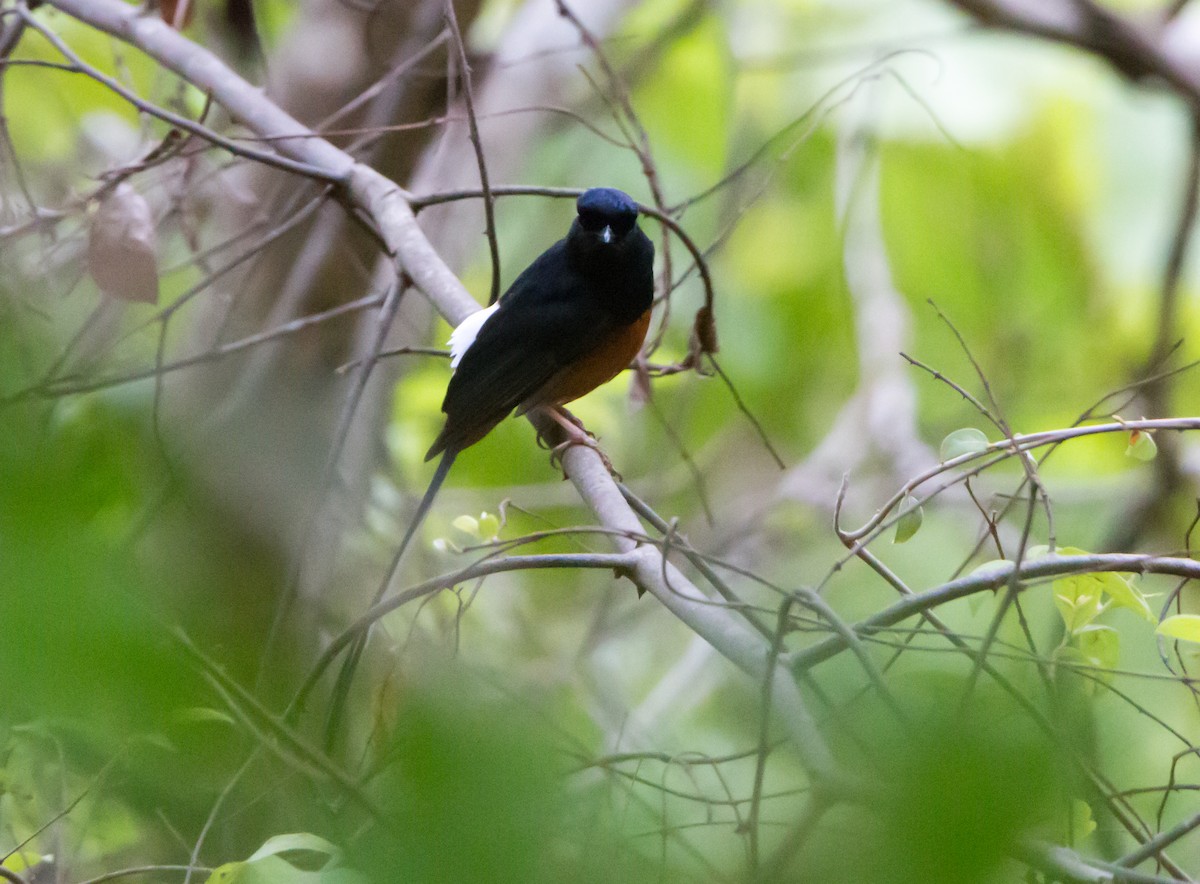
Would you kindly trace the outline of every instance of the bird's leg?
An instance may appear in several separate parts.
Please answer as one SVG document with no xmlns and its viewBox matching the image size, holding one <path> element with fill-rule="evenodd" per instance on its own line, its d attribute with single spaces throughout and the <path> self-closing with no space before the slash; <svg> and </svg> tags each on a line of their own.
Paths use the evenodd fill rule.
<svg viewBox="0 0 1200 884">
<path fill-rule="evenodd" d="M 580 419 L 563 406 L 555 406 L 553 410 L 554 412 L 553 418 L 572 433 L 570 428 L 563 420 L 569 421 L 575 428 L 594 440 L 597 438 L 594 434 L 587 430 Z"/>
<path fill-rule="evenodd" d="M 571 445 L 584 445 L 593 448 L 597 447 L 596 437 L 584 428 L 581 421 L 561 406 L 553 405 L 542 406 L 542 412 L 562 427 L 568 437 L 566 442 L 555 446 L 555 450 L 562 449 Z"/>
<path fill-rule="evenodd" d="M 545 406 L 542 411 L 563 428 L 568 438 L 551 449 L 551 463 L 561 467 L 561 458 L 566 449 L 575 445 L 582 445 L 595 450 L 610 473 L 619 477 L 607 455 L 600 449 L 595 436 L 584 428 L 579 419 L 560 406 Z"/>
</svg>

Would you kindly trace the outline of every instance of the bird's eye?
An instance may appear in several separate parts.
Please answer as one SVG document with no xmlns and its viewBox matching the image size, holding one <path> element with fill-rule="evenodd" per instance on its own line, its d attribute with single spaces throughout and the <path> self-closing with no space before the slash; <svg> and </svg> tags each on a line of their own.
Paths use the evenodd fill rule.
<svg viewBox="0 0 1200 884">
<path fill-rule="evenodd" d="M 637 215 L 632 213 L 616 215 L 609 220 L 612 228 L 616 234 L 623 236 L 629 232 L 633 227 L 636 221 Z"/>
<path fill-rule="evenodd" d="M 578 213 L 579 220 L 582 227 L 589 232 L 595 232 L 599 231 L 605 226 L 606 220 L 601 213 L 589 210 L 583 210 Z"/>
</svg>

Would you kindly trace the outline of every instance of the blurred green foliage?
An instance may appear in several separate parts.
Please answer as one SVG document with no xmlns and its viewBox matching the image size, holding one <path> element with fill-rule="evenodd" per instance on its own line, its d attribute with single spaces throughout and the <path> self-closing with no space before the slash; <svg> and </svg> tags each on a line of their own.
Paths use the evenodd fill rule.
<svg viewBox="0 0 1200 884">
<path fill-rule="evenodd" d="M 42 409 L 14 405 L 5 410 L 6 430 L 0 442 L 0 580 L 7 588 L 4 615 L 0 620 L 4 675 L 0 680 L 0 705 L 19 719 L 54 709 L 96 724 L 98 733 L 139 731 L 161 726 L 184 691 L 187 677 L 164 646 L 162 623 L 155 618 L 150 585 L 121 548 L 128 529 L 154 480 L 152 443 L 139 426 L 141 413 L 120 414 L 99 405 L 57 421 Z M 112 697 L 96 690 L 97 682 L 120 692 Z"/>
<path fill-rule="evenodd" d="M 965 682 L 915 682 L 926 700 L 902 707 L 911 718 L 905 722 L 879 708 L 862 715 L 851 725 L 857 733 L 840 741 L 863 752 L 856 762 L 886 779 L 888 786 L 870 797 L 869 806 L 836 809 L 810 852 L 805 853 L 793 880 L 869 881 L 881 884 L 967 884 L 1013 880 L 1018 874 L 1011 858 L 1016 847 L 1033 833 L 1064 830 L 1067 809 L 1059 805 L 1066 776 L 1064 760 L 1051 742 L 1031 725 L 1025 712 L 997 694 L 986 691 L 959 707 L 951 699 L 966 688 Z"/>
<path fill-rule="evenodd" d="M 51 853 L 72 878 L 148 862 L 186 863 L 201 831 L 213 881 L 668 881 L 742 880 L 757 860 L 780 880 L 983 883 L 1017 879 L 1016 847 L 1031 836 L 1119 857 L 1126 836 L 1079 768 L 1095 766 L 1123 786 L 1175 777 L 1194 777 L 1195 712 L 1164 672 L 1149 617 L 1166 582 L 1130 583 L 1114 575 L 1030 587 L 997 633 L 994 665 L 1029 705 L 972 684 L 971 661 L 911 621 L 871 637 L 870 655 L 900 699 L 891 706 L 865 690 L 862 664 L 846 654 L 817 668 L 804 689 L 842 764 L 879 784 L 869 800 L 833 808 L 811 832 L 799 828 L 810 786 L 797 758 L 768 725 L 754 848 L 749 833 L 761 732 L 760 694 L 660 607 L 608 572 L 543 571 L 493 577 L 421 600 L 380 623 L 353 698 L 344 748 L 330 759 L 379 812 L 373 817 L 280 735 L 319 752 L 323 693 L 294 721 L 282 714 L 318 651 L 374 592 L 408 512 L 403 498 L 429 476 L 421 457 L 439 424 L 446 363 L 413 357 L 394 392 L 384 445 L 391 461 L 374 479 L 364 523 L 328 568 L 337 597 L 299 599 L 286 545 L 303 507 L 262 520 L 254 486 L 241 499 L 217 494 L 189 441 L 163 433 L 159 411 L 172 390 L 144 380 L 82 395 L 44 396 L 39 381 L 64 363 L 98 301 L 79 259 L 87 209 L 72 203 L 112 161 L 94 140 L 114 120 L 143 149 L 166 131 L 80 75 L 17 64 L 4 70 L 4 117 L 33 196 L 72 214 L 5 266 L 0 320 L 0 855 L 31 839 L 5 866 L 27 868 Z M 680 220 L 712 260 L 721 365 L 791 467 L 818 447 L 863 379 L 837 196 L 850 145 L 865 140 L 880 169 L 881 253 L 912 329 L 909 352 L 980 397 L 983 386 L 932 299 L 967 343 L 1017 432 L 1062 426 L 1137 374 L 1147 356 L 1182 164 L 1180 109 L 1070 55 L 967 35 L 936 1 L 840 5 L 759 0 L 691 16 L 680 0 L 652 0 L 635 8 L 608 47 L 627 72 L 669 202 L 718 189 L 687 205 Z M 632 408 L 623 378 L 576 407 L 630 484 L 691 541 L 786 589 L 819 584 L 840 616 L 856 621 L 895 601 L 895 589 L 863 566 L 835 566 L 845 550 L 828 528 L 840 463 L 821 499 L 779 500 L 779 474 L 721 381 L 685 373 L 654 381 L 651 403 Z M 590 522 L 521 421 L 509 421 L 461 457 L 406 568 L 405 582 L 461 567 L 494 533 L 455 529 L 456 516 L 503 513 L 499 540 Z M 1125 435 L 1071 442 L 1045 470 L 1060 544 L 1099 550 L 1158 466 L 1129 457 Z M 1022 474 L 1011 464 L 975 481 L 983 514 L 966 500 L 925 503 L 919 532 L 873 549 L 910 587 L 929 588 L 996 556 L 983 519 L 1006 505 Z M 649 200 L 638 157 L 569 124 L 531 146 L 522 180 L 549 185 L 615 184 Z M 202 102 L 141 55 L 49 11 L 44 18 L 79 54 L 142 93 L 197 114 Z M 507 197 L 497 205 L 505 282 L 567 227 L 569 202 Z M 973 424 L 999 435 L 957 392 L 894 358 L 915 395 L 915 422 L 929 463 L 946 434 Z M 148 307 L 131 307 L 118 324 L 119 358 L 84 364 L 73 381 L 153 363 L 161 329 Z M 845 519 L 864 518 L 905 479 L 885 444 L 854 463 Z M 869 80 L 880 36 L 906 15 L 933 34 L 934 78 L 923 53 L 889 59 L 893 76 Z M 163 226 L 164 304 L 203 274 L 191 262 L 192 239 L 166 214 Z M 657 363 L 681 359 L 702 294 L 694 273 L 677 287 Z M 973 644 L 988 632 L 998 601 L 989 595 L 944 606 L 938 616 Z M 177 627 L 266 710 L 253 720 L 180 648 Z M 287 38 L 293 3 L 255 2 L 268 48 Z M 522 552 L 608 550 L 597 535 L 556 536 Z M 738 592 L 773 618 L 778 594 L 729 571 Z M 1147 549 L 1180 547 L 1190 514 L 1187 500 Z M 1200 383 L 1184 373 L 1173 388 L 1176 414 L 1200 407 Z M 1178 327 L 1182 338 L 1200 328 L 1190 267 Z M 482 298 L 491 271 L 481 247 L 463 279 Z M 580 100 L 581 112 L 606 132 L 617 131 L 604 102 Z M 791 649 L 829 631 L 810 617 L 785 638 Z M 495 39 L 513 3 L 488 3 L 485 39 Z M 4 225 L 18 221 L 25 196 L 4 181 Z M 17 60 L 58 60 L 46 43 L 31 36 Z M 1127 805 L 1154 821 L 1160 796 L 1153 788 Z M 857 100 L 870 104 L 870 131 L 853 132 Z M 186 337 L 186 311 L 164 333 L 171 347 Z M 277 623 L 281 600 L 289 600 L 301 628 Z M 277 454 L 278 475 L 312 469 Z M 1019 518 L 1000 524 L 1010 556 Z M 1050 539 L 1039 511 L 1029 545 Z M 203 15 L 188 35 L 203 41 L 213 23 Z M 685 271 L 684 249 L 671 245 L 676 280 Z"/>
</svg>

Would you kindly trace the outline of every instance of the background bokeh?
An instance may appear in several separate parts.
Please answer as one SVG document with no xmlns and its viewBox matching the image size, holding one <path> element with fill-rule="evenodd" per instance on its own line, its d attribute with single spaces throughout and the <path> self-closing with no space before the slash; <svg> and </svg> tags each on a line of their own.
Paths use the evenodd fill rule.
<svg viewBox="0 0 1200 884">
<path fill-rule="evenodd" d="M 1030 582 L 1012 609 L 990 591 L 937 607 L 937 617 L 969 648 L 987 647 L 988 675 L 919 617 L 863 639 L 886 690 L 850 652 L 795 675 L 839 764 L 876 789 L 867 799 L 826 805 L 755 683 L 631 582 L 603 569 L 516 571 L 464 582 L 401 607 L 376 624 L 339 728 L 327 730 L 331 676 L 298 711 L 287 706 L 324 647 L 368 607 L 432 471 L 421 459 L 440 424 L 447 363 L 425 352 L 389 354 L 374 368 L 348 420 L 358 365 L 380 324 L 379 302 L 341 309 L 388 289 L 392 264 L 321 183 L 266 168 L 194 139 L 163 142 L 169 128 L 79 69 L 3 0 L 0 138 L 0 857 L 30 880 L 83 881 L 116 870 L 155 865 L 154 878 L 235 880 L 578 881 L 1007 881 L 1052 874 L 1037 845 L 1062 845 L 1105 863 L 1195 813 L 1197 701 L 1187 674 L 1196 658 L 1153 632 L 1176 578 L 1138 577 L 1154 618 L 1114 603 L 1077 635 L 1056 605 L 1061 583 Z M 961 392 L 975 396 L 1017 433 L 1068 428 L 1078 422 L 1197 415 L 1200 383 L 1192 370 L 1138 384 L 1197 358 L 1196 258 L 1186 248 L 1171 284 L 1172 243 L 1190 240 L 1186 208 L 1198 154 L 1193 102 L 1178 84 L 1123 74 L 1098 50 L 981 24 L 971 9 L 1028 5 L 927 0 L 606 0 L 576 5 L 599 54 L 549 0 L 456 2 L 492 184 L 546 188 L 619 187 L 673 215 L 703 253 L 714 282 L 719 365 L 651 377 L 649 399 L 628 373 L 574 406 L 632 490 L 720 568 L 731 590 L 771 625 L 787 592 L 815 589 L 851 624 L 893 604 L 898 589 L 846 550 L 831 526 L 844 475 L 843 527 L 861 524 L 913 476 L 938 465 L 940 440 L 962 426 L 1002 434 Z M 419 196 L 479 187 L 443 2 L 199 2 L 184 31 L 305 123 Z M 540 532 L 519 553 L 610 552 L 594 520 L 523 421 L 512 420 L 460 457 L 392 588 L 467 566 L 485 546 Z M 1197 446 L 1192 434 L 1159 432 L 1157 459 L 1130 457 L 1126 432 L 1069 440 L 1038 470 L 1054 520 L 1036 509 L 1025 540 L 1091 551 L 1188 555 L 1196 510 Z M 1026 511 L 1022 466 L 1015 457 L 925 502 L 920 532 L 903 544 L 885 531 L 869 549 L 909 589 L 925 591 L 1021 548 Z M 257 149 L 267 146 L 158 61 L 46 2 L 31 17 L 93 69 L 140 96 Z M 647 216 L 662 273 L 651 369 L 684 361 L 703 288 L 686 248 Z M 502 285 L 567 229 L 571 200 L 529 193 L 495 201 Z M 474 296 L 486 302 L 492 271 L 479 199 L 423 208 L 421 226 Z M 155 241 L 98 247 L 99 198 L 117 175 L 152 215 Z M 1150 1 L 1085 6 L 1187 45 L 1196 9 Z M 449 329 L 414 288 L 403 295 L 387 347 L 441 347 Z M 148 259 L 159 289 L 153 305 L 102 288 L 107 264 L 133 274 Z M 785 620 L 784 654 L 820 641 L 832 626 L 806 609 Z M 1171 845 L 1174 868 L 1200 872 L 1196 837 Z"/>
</svg>

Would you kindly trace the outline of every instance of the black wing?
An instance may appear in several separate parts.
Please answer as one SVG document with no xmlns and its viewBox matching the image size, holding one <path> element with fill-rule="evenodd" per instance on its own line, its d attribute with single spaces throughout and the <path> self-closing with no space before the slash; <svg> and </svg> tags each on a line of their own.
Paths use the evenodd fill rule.
<svg viewBox="0 0 1200 884">
<path fill-rule="evenodd" d="M 516 280 L 500 301 L 500 307 L 485 323 L 463 357 L 448 386 L 442 409 L 447 415 L 446 424 L 428 453 L 427 460 L 446 448 L 462 449 L 476 442 L 542 386 L 562 367 L 581 357 L 610 331 L 615 321 L 591 290 L 592 284 L 567 267 L 563 241 L 558 242 L 533 262 Z"/>
</svg>

